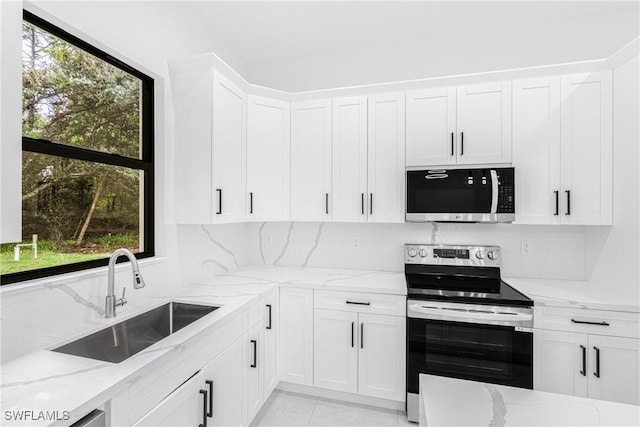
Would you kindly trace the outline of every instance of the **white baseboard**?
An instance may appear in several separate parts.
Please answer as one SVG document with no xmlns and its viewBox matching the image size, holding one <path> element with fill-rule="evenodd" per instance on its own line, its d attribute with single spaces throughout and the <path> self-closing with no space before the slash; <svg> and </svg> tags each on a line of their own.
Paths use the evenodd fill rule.
<svg viewBox="0 0 640 427">
<path fill-rule="evenodd" d="M 303 385 L 280 381 L 276 387 L 276 389 L 284 391 L 297 393 L 345 402 L 353 403 L 388 409 L 406 411 L 405 401 L 398 401 L 366 396 L 350 393 Z"/>
</svg>

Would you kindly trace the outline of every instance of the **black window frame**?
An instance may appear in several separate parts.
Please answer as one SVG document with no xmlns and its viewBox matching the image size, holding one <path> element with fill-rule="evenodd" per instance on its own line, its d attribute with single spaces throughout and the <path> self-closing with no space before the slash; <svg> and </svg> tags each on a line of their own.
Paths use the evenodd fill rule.
<svg viewBox="0 0 640 427">
<path fill-rule="evenodd" d="M 66 158 L 129 168 L 143 171 L 143 223 L 141 229 L 143 236 L 143 251 L 135 254 L 138 259 L 147 258 L 155 256 L 155 249 L 154 148 L 154 79 L 98 48 L 26 10 L 23 10 L 23 20 L 34 25 L 127 73 L 141 80 L 141 159 L 76 147 L 46 140 L 22 136 L 22 151 L 32 152 Z M 0 275 L 0 285 L 3 285 L 85 270 L 108 265 L 108 257 L 94 260 L 73 263 Z M 127 259 L 123 256 L 120 261 Z"/>
</svg>

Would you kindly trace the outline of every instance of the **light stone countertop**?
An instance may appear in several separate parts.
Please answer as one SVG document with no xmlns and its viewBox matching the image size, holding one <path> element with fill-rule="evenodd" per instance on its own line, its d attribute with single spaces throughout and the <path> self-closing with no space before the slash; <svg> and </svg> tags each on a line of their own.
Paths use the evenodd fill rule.
<svg viewBox="0 0 640 427">
<path fill-rule="evenodd" d="M 465 380 L 420 374 L 420 426 L 489 426 L 494 427 L 515 426 L 640 426 L 640 406 L 578 397 Z"/>
<path fill-rule="evenodd" d="M 0 425 L 25 426 L 67 425 L 125 390 L 133 380 L 143 375 L 152 375 L 162 369 L 163 357 L 197 346 L 203 333 L 240 316 L 244 309 L 263 294 L 278 286 L 300 286 L 336 290 L 406 295 L 406 287 L 403 273 L 396 273 L 356 270 L 286 267 L 245 267 L 223 275 L 215 276 L 205 282 L 183 285 L 166 294 L 154 296 L 146 303 L 132 311 L 113 319 L 90 323 L 78 335 L 58 343 L 53 348 L 87 335 L 170 301 L 180 301 L 222 306 L 200 320 L 153 345 L 122 362 L 116 364 L 54 352 L 49 349 L 41 349 L 0 365 L 0 405 L 2 412 Z M 29 417 L 21 422 L 6 419 L 6 411 L 33 411 Z M 39 411 L 49 411 L 57 418 L 63 418 L 65 410 L 71 412 L 71 420 L 60 419 L 56 420 L 34 419 L 43 414 Z"/>
<path fill-rule="evenodd" d="M 603 286 L 598 286 L 585 281 L 572 281 L 545 279 L 513 278 L 503 277 L 503 281 L 534 300 L 536 306 L 542 306 L 572 308 L 582 308 L 598 310 L 627 311 L 636 313 L 640 312 L 640 301 L 612 291 Z"/>
</svg>

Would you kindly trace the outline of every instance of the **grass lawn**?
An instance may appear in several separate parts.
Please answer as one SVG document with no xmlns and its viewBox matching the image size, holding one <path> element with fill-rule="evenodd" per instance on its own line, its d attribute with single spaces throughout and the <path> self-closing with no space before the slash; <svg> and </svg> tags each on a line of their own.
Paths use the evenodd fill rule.
<svg viewBox="0 0 640 427">
<path fill-rule="evenodd" d="M 79 253 L 62 253 L 46 250 L 38 249 L 38 258 L 34 259 L 32 249 L 22 248 L 19 261 L 14 261 L 13 252 L 0 252 L 0 274 L 5 274 L 47 267 L 57 265 L 66 264 L 108 257 L 110 253 L 91 253 L 87 254 Z"/>
</svg>

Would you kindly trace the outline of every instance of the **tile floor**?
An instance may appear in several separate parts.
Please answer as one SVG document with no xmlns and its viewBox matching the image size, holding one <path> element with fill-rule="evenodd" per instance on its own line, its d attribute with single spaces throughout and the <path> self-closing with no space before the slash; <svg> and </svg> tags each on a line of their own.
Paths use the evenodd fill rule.
<svg viewBox="0 0 640 427">
<path fill-rule="evenodd" d="M 368 406 L 352 403 L 348 403 L 278 390 L 275 390 L 252 423 L 251 427 L 302 426 L 354 426 L 415 427 L 418 425 L 407 421 L 405 412 Z"/>
</svg>

